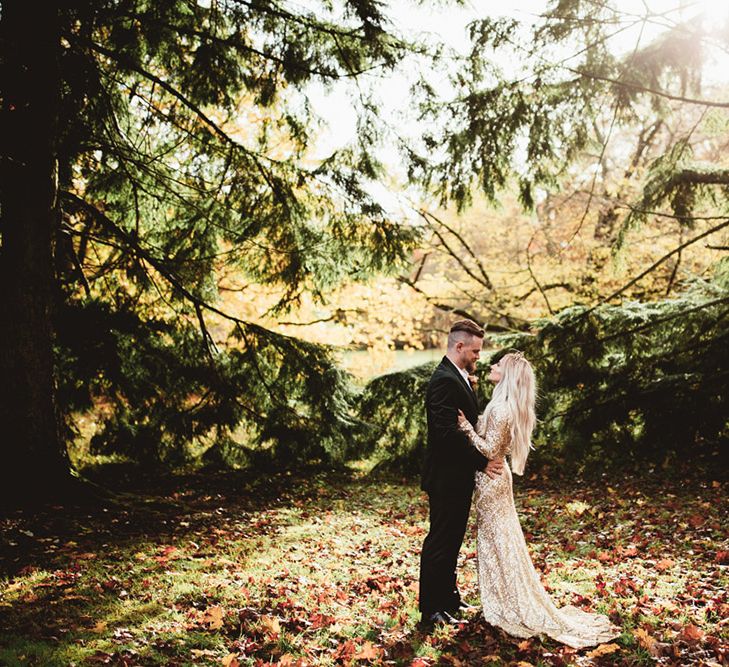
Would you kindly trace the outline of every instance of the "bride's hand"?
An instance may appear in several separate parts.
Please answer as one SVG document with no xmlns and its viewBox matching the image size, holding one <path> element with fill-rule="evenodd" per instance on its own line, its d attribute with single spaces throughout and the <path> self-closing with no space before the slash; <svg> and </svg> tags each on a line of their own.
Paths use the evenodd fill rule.
<svg viewBox="0 0 729 667">
<path fill-rule="evenodd" d="M 458 412 L 458 416 L 457 421 L 459 428 L 462 428 L 468 421 L 465 416 L 463 412 L 459 408 Z"/>
</svg>

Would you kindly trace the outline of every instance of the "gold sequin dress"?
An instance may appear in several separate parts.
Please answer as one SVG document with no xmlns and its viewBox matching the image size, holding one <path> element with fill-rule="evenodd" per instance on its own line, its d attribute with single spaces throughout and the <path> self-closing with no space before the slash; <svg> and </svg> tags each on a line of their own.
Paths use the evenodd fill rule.
<svg viewBox="0 0 729 667">
<path fill-rule="evenodd" d="M 485 473 L 476 472 L 474 499 L 477 516 L 477 536 L 478 576 L 483 614 L 486 621 L 517 637 L 526 638 L 543 633 L 573 648 L 591 646 L 614 639 L 621 633 L 605 616 L 586 612 L 573 606 L 557 608 L 543 587 L 530 557 L 514 503 L 512 485 L 512 473 L 505 460 L 502 476 L 492 481 Z M 509 417 L 505 410 L 497 408 L 485 424 L 483 415 L 479 418 L 476 430 L 467 422 L 462 427 L 472 444 L 490 459 L 504 457 L 510 453 L 511 443 Z"/>
</svg>

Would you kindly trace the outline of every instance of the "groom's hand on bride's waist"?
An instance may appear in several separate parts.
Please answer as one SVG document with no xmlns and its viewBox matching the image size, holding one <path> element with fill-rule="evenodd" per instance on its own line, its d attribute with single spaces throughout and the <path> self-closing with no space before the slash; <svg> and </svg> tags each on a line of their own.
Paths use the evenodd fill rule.
<svg viewBox="0 0 729 667">
<path fill-rule="evenodd" d="M 484 468 L 484 472 L 492 479 L 497 479 L 502 473 L 504 464 L 502 459 L 493 459 L 488 461 L 488 465 Z"/>
</svg>

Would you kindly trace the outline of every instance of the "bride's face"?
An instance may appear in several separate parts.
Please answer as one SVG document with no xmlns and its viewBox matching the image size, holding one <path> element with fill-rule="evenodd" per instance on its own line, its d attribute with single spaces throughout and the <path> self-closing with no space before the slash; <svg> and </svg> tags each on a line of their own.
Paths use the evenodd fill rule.
<svg viewBox="0 0 729 667">
<path fill-rule="evenodd" d="M 501 360 L 495 364 L 491 365 L 491 369 L 488 378 L 489 381 L 496 384 L 502 379 L 503 371 L 502 373 Z"/>
</svg>

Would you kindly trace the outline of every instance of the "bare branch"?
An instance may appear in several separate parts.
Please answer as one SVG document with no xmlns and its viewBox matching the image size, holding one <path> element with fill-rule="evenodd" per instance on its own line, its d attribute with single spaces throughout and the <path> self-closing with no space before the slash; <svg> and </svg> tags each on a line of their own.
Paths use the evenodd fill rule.
<svg viewBox="0 0 729 667">
<path fill-rule="evenodd" d="M 569 71 L 581 77 L 611 83 L 618 86 L 641 92 L 647 93 L 668 99 L 681 102 L 709 107 L 722 108 L 729 108 L 729 102 L 718 102 L 710 100 L 691 98 L 683 96 L 670 94 L 664 91 L 646 87 L 636 83 L 627 82 L 589 72 L 576 69 L 569 67 L 564 67 Z"/>
<path fill-rule="evenodd" d="M 434 214 L 421 208 L 418 212 L 424 219 L 430 218 L 446 229 L 450 233 L 457 238 L 461 245 L 474 260 L 483 278 L 482 284 L 489 290 L 493 290 L 493 284 L 486 272 L 480 260 L 471 247 L 457 231 Z"/>
<path fill-rule="evenodd" d="M 528 321 L 503 314 L 498 314 L 503 318 L 509 322 L 518 320 L 524 324 L 523 329 L 519 329 L 494 323 L 485 322 L 472 313 L 461 308 L 455 307 L 449 305 L 438 301 L 423 290 L 410 280 L 404 277 L 399 277 L 398 281 L 409 286 L 416 292 L 424 297 L 428 303 L 437 309 L 448 313 L 472 320 L 481 326 L 484 330 L 493 332 L 506 333 L 519 332 L 528 327 Z"/>
<path fill-rule="evenodd" d="M 546 304 L 550 315 L 554 315 L 554 311 L 552 308 L 544 289 L 534 274 L 531 263 L 530 247 L 536 235 L 536 231 L 535 231 L 526 247 L 527 268 L 531 278 Z"/>
<path fill-rule="evenodd" d="M 471 269 L 463 260 L 459 254 L 448 243 L 442 234 L 431 224 L 432 222 L 428 217 L 432 215 L 423 210 L 417 209 L 416 211 L 429 225 L 429 226 L 447 252 L 461 267 L 468 275 L 478 283 L 482 285 L 487 289 L 493 289 L 491 282 L 483 271 L 483 267 L 480 267 L 481 271 L 485 277 L 480 277 L 474 273 Z M 455 234 L 464 247 L 468 247 L 459 235 Z M 469 247 L 469 253 L 473 256 L 472 252 Z"/>
<path fill-rule="evenodd" d="M 725 217 L 723 222 L 702 233 L 695 236 L 678 246 L 663 256 L 649 267 L 620 288 L 608 296 L 601 299 L 592 307 L 583 313 L 583 317 L 594 311 L 600 304 L 608 302 L 623 293 L 674 255 L 680 254 L 683 249 L 704 238 L 729 226 L 729 220 Z"/>
</svg>

